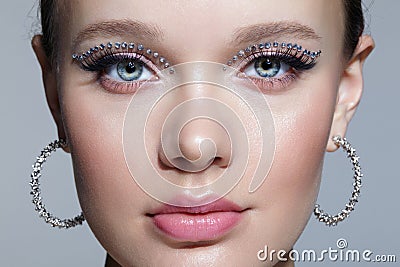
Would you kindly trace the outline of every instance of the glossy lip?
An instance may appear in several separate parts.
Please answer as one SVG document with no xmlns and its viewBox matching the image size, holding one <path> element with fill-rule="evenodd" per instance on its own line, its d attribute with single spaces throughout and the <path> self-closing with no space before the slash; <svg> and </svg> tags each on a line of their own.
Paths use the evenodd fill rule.
<svg viewBox="0 0 400 267">
<path fill-rule="evenodd" d="M 241 220 L 243 216 L 243 211 L 248 210 L 242 208 L 238 205 L 228 200 L 221 198 L 221 199 L 205 205 L 193 207 L 180 207 L 165 204 L 152 212 L 145 214 L 151 218 L 154 225 L 163 233 L 174 240 L 188 242 L 210 241 L 219 238 L 234 228 Z M 183 202 L 187 203 L 192 201 L 185 196 Z"/>
</svg>

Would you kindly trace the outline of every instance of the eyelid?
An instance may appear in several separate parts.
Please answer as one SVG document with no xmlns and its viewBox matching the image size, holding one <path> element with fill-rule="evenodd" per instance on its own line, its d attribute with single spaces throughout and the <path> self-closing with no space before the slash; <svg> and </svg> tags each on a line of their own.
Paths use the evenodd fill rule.
<svg viewBox="0 0 400 267">
<path fill-rule="evenodd" d="M 82 66 L 89 65 L 94 63 L 98 60 L 107 56 L 111 56 L 119 54 L 133 54 L 142 56 L 153 62 L 160 70 L 165 69 L 170 67 L 170 63 L 163 57 L 157 52 L 145 47 L 141 44 L 136 44 L 132 42 L 117 42 L 113 43 L 109 42 L 106 44 L 102 44 L 98 45 L 91 48 L 87 51 L 82 53 L 75 53 L 72 55 L 72 59 L 77 62 L 81 63 Z"/>
<path fill-rule="evenodd" d="M 318 58 L 322 54 L 321 50 L 316 52 L 305 49 L 303 50 L 302 46 L 295 44 L 287 43 L 289 44 L 276 42 L 270 43 L 268 42 L 250 46 L 240 51 L 228 61 L 227 65 L 234 67 L 238 71 L 237 76 L 250 79 L 256 86 L 264 92 L 272 94 L 279 93 L 290 86 L 291 83 L 297 80 L 299 76 L 303 71 L 308 70 L 314 67 Z M 247 76 L 245 72 L 246 67 L 251 66 L 251 63 L 255 60 L 264 57 L 269 57 L 286 64 L 292 69 L 283 75 L 278 77 L 265 77 Z"/>
<path fill-rule="evenodd" d="M 252 45 L 248 47 L 237 52 L 237 54 L 230 59 L 227 63 L 228 66 L 233 66 L 237 67 L 239 65 L 244 61 L 248 62 L 248 58 L 257 54 L 263 53 L 268 56 L 284 56 L 293 57 L 305 64 L 313 64 L 318 58 L 322 54 L 321 50 L 315 51 L 311 51 L 303 48 L 301 45 L 283 42 L 279 43 L 275 41 L 274 43 L 269 42 L 265 43 L 261 43 L 257 45 Z"/>
</svg>

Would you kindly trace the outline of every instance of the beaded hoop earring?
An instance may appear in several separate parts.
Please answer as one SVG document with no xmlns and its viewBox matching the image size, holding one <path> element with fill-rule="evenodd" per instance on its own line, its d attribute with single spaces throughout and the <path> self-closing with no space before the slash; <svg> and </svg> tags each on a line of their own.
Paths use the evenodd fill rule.
<svg viewBox="0 0 400 267">
<path fill-rule="evenodd" d="M 30 193 L 33 197 L 32 202 L 35 206 L 35 211 L 39 212 L 39 216 L 43 218 L 45 222 L 50 224 L 54 227 L 57 227 L 61 229 L 66 229 L 77 226 L 82 224 L 85 220 L 83 213 L 71 219 L 61 219 L 52 215 L 51 213 L 47 211 L 45 206 L 42 201 L 41 194 L 39 178 L 41 177 L 41 172 L 44 164 L 49 156 L 58 149 L 62 147 L 66 146 L 66 142 L 61 139 L 53 142 L 48 145 L 42 150 L 40 154 L 37 158 L 33 166 L 33 170 L 31 174 L 31 182 L 30 180 L 31 191 Z"/>
<path fill-rule="evenodd" d="M 319 221 L 324 223 L 328 226 L 336 226 L 340 222 L 347 218 L 354 209 L 355 204 L 358 202 L 358 198 L 360 194 L 361 183 L 361 179 L 363 175 L 361 171 L 361 167 L 359 162 L 359 158 L 356 151 L 348 141 L 340 136 L 334 136 L 333 140 L 336 145 L 342 147 L 343 151 L 347 153 L 347 156 L 350 160 L 353 166 L 354 176 L 353 190 L 349 201 L 341 212 L 334 216 L 330 215 L 320 208 L 320 204 L 316 204 L 314 210 L 314 214 Z"/>
</svg>

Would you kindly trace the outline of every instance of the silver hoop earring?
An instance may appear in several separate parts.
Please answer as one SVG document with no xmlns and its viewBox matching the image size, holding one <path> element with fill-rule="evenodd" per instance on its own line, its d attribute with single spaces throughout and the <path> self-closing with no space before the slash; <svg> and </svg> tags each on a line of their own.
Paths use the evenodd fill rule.
<svg viewBox="0 0 400 267">
<path fill-rule="evenodd" d="M 356 153 L 356 151 L 348 141 L 340 136 L 336 136 L 332 138 L 336 145 L 342 147 L 343 151 L 345 151 L 353 166 L 354 175 L 353 178 L 354 178 L 353 189 L 351 197 L 345 207 L 341 212 L 334 216 L 332 216 L 320 209 L 320 205 L 316 203 L 314 210 L 314 214 L 319 221 L 324 223 L 328 226 L 336 226 L 340 222 L 347 218 L 354 209 L 355 204 L 358 202 L 358 198 L 360 194 L 361 182 L 361 178 L 364 176 L 361 172 L 361 167 L 359 163 L 359 158 Z"/>
<path fill-rule="evenodd" d="M 61 229 L 66 229 L 80 225 L 85 221 L 84 217 L 83 212 L 79 215 L 71 219 L 60 219 L 54 216 L 49 212 L 47 211 L 40 195 L 41 193 L 39 180 L 43 166 L 49 156 L 58 149 L 62 147 L 66 146 L 66 142 L 61 139 L 55 141 L 51 143 L 42 150 L 40 155 L 37 157 L 36 161 L 33 166 L 33 171 L 31 174 L 31 182 L 30 180 L 31 191 L 30 193 L 33 197 L 32 201 L 35 206 L 35 210 L 39 213 L 39 216 L 43 218 L 45 222 L 50 224 L 54 227 L 57 227 Z"/>
</svg>

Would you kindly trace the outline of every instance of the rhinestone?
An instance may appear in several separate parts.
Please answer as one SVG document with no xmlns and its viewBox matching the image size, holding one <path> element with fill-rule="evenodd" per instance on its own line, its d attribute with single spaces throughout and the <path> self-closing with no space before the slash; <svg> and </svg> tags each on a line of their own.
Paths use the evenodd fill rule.
<svg viewBox="0 0 400 267">
<path fill-rule="evenodd" d="M 159 55 L 159 53 L 155 52 L 153 54 L 154 59 L 155 57 L 156 59 Z"/>
<path fill-rule="evenodd" d="M 252 45 L 251 47 L 251 51 L 256 51 L 257 50 L 257 46 L 256 45 Z"/>
<path fill-rule="evenodd" d="M 73 59 L 77 59 L 78 57 L 78 55 L 77 54 L 73 54 L 72 57 Z"/>
<path fill-rule="evenodd" d="M 170 74 L 174 74 L 175 72 L 175 71 L 172 67 L 169 71 Z"/>
<path fill-rule="evenodd" d="M 137 49 L 140 51 L 144 50 L 144 46 L 141 44 L 139 44 Z"/>
<path fill-rule="evenodd" d="M 121 43 L 117 42 L 115 44 L 115 48 L 118 49 L 121 47 Z"/>
<path fill-rule="evenodd" d="M 164 65 L 164 68 L 168 68 L 170 65 L 167 61 Z"/>
<path fill-rule="evenodd" d="M 111 49 L 113 46 L 113 45 L 110 41 L 107 45 L 107 48 Z"/>
<path fill-rule="evenodd" d="M 106 45 L 102 44 L 98 47 L 100 47 L 100 50 L 104 50 L 105 46 Z"/>
<path fill-rule="evenodd" d="M 128 48 L 130 49 L 134 49 L 135 46 L 134 43 L 129 43 Z"/>
<path fill-rule="evenodd" d="M 235 55 L 232 59 L 233 61 L 237 61 L 238 59 L 237 55 L 236 57 Z"/>
<path fill-rule="evenodd" d="M 40 194 L 39 184 L 40 170 L 42 165 L 51 154 L 56 151 L 56 149 L 60 148 L 66 143 L 62 140 L 58 141 L 55 141 L 47 146 L 42 150 L 40 155 L 37 159 L 34 165 L 36 169 L 31 175 L 32 179 L 30 183 L 31 187 L 32 202 L 35 206 L 35 211 L 39 212 L 39 217 L 42 217 L 46 223 L 48 223 L 55 227 L 64 228 L 74 227 L 79 224 L 82 224 L 84 220 L 83 213 L 71 219 L 66 219 L 62 220 L 54 216 L 47 211 L 42 201 Z"/>
<path fill-rule="evenodd" d="M 265 43 L 264 47 L 267 49 L 270 49 L 271 47 L 271 43 L 267 42 L 269 43 Z"/>
<path fill-rule="evenodd" d="M 261 42 L 258 46 L 259 49 L 263 49 L 264 48 L 264 44 L 262 43 Z"/>
<path fill-rule="evenodd" d="M 231 66 L 233 63 L 230 59 L 227 63 L 228 66 Z"/>
<path fill-rule="evenodd" d="M 250 53 L 251 51 L 251 47 L 247 47 L 245 50 L 246 53 Z"/>
<path fill-rule="evenodd" d="M 342 221 L 349 216 L 349 214 L 353 211 L 355 206 L 358 201 L 358 198 L 360 194 L 361 179 L 358 177 L 363 175 L 360 170 L 361 168 L 359 164 L 359 158 L 357 155 L 355 149 L 351 145 L 346 139 L 336 135 L 333 139 L 334 143 L 342 148 L 349 156 L 353 165 L 353 169 L 355 172 L 354 176 L 353 191 L 351 197 L 345 207 L 338 215 L 332 216 L 320 210 L 320 206 L 316 203 L 314 210 L 314 214 L 320 222 L 325 222 L 329 226 L 334 226 L 338 223 Z M 317 52 L 312 52 L 305 50 L 304 52 L 308 55 L 310 52 L 312 56 L 319 53 Z"/>
<path fill-rule="evenodd" d="M 146 52 L 148 55 L 152 54 L 152 53 L 151 49 L 147 49 Z"/>
<path fill-rule="evenodd" d="M 165 58 L 164 57 L 160 57 L 159 61 L 161 62 L 159 63 L 164 63 L 165 62 Z"/>
<path fill-rule="evenodd" d="M 292 49 L 292 44 L 290 42 L 288 45 L 287 43 L 287 48 L 290 49 Z"/>
<path fill-rule="evenodd" d="M 281 47 L 284 48 L 286 47 L 286 43 L 284 41 L 282 44 L 281 42 Z"/>
<path fill-rule="evenodd" d="M 237 55 L 240 57 L 243 57 L 245 54 L 244 50 L 240 50 Z"/>
<path fill-rule="evenodd" d="M 123 42 L 121 46 L 123 49 L 126 49 L 128 45 L 126 42 Z"/>
<path fill-rule="evenodd" d="M 279 43 L 278 42 L 274 42 L 273 45 L 273 47 L 278 47 L 279 45 Z"/>
</svg>

